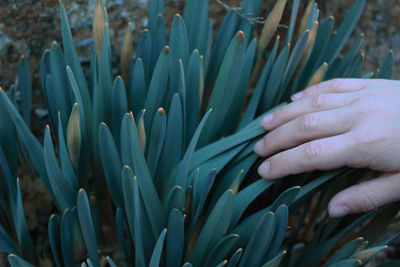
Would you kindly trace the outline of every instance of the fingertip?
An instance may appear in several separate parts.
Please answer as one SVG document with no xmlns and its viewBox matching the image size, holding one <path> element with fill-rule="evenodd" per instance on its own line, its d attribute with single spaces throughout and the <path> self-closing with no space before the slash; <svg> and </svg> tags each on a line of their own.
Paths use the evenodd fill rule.
<svg viewBox="0 0 400 267">
<path fill-rule="evenodd" d="M 273 113 L 269 113 L 271 114 L 266 115 L 262 120 L 261 122 L 263 126 L 265 129 L 269 129 L 271 128 L 271 124 L 274 118 L 274 114 Z"/>
<path fill-rule="evenodd" d="M 291 100 L 294 102 L 300 100 L 304 95 L 305 94 L 301 91 L 302 92 L 299 92 L 291 96 Z"/>
<path fill-rule="evenodd" d="M 268 160 L 267 160 L 265 161 L 259 166 L 258 171 L 259 175 L 264 178 L 267 179 L 271 178 L 269 177 L 270 169 L 270 164 Z"/>
<path fill-rule="evenodd" d="M 350 211 L 348 207 L 346 205 L 340 204 L 339 205 L 333 204 L 334 205 L 330 206 L 328 212 L 329 212 L 329 216 L 333 218 L 341 217 L 346 215 L 350 213 Z"/>
<path fill-rule="evenodd" d="M 262 138 L 261 140 L 260 140 L 254 145 L 253 150 L 254 152 L 260 156 L 262 156 L 262 154 L 264 147 L 264 142 Z"/>
</svg>

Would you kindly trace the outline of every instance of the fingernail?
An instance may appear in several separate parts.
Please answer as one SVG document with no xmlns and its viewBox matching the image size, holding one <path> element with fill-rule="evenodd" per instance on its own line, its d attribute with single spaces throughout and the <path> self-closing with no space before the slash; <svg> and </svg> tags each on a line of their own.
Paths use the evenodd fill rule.
<svg viewBox="0 0 400 267">
<path fill-rule="evenodd" d="M 301 99 L 303 95 L 303 92 L 299 92 L 295 94 L 291 97 L 292 101 L 295 101 Z"/>
<path fill-rule="evenodd" d="M 343 205 L 333 205 L 329 210 L 329 215 L 332 217 L 340 217 L 348 214 L 349 212 L 349 210 L 347 206 Z"/>
<path fill-rule="evenodd" d="M 264 147 L 264 140 L 262 139 L 256 143 L 253 149 L 257 154 L 261 154 L 262 151 Z"/>
<path fill-rule="evenodd" d="M 262 119 L 262 124 L 265 125 L 269 123 L 273 120 L 273 116 L 274 117 L 272 113 L 266 116 Z"/>
<path fill-rule="evenodd" d="M 270 168 L 270 164 L 269 161 L 266 161 L 260 165 L 258 169 L 258 172 L 262 177 L 267 178 Z"/>
</svg>

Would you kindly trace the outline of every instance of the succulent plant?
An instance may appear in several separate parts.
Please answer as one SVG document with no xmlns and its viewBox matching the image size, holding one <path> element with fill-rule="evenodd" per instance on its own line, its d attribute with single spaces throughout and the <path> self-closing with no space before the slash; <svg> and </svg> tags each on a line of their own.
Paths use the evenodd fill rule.
<svg viewBox="0 0 400 267">
<path fill-rule="evenodd" d="M 149 0 L 148 28 L 142 32 L 135 52 L 129 25 L 121 50 L 121 75 L 114 78 L 111 69 L 110 22 L 101 0 L 97 0 L 93 24 L 94 47 L 91 57 L 90 78 L 85 77 L 75 49 L 66 11 L 61 0 L 60 9 L 63 49 L 55 41 L 43 54 L 41 66 L 41 81 L 49 118 L 42 143 L 31 131 L 32 81 L 27 59 L 21 58 L 18 71 L 19 103 L 11 90 L 9 94 L 0 89 L 0 164 L 1 168 L 0 249 L 6 253 L 11 266 L 44 265 L 43 256 L 50 257 L 55 266 L 190 266 L 353 266 L 365 264 L 399 235 L 382 240 L 386 227 L 395 219 L 398 203 L 364 214 L 329 220 L 326 205 L 330 197 L 343 188 L 373 175 L 368 170 L 342 169 L 326 172 L 314 172 L 288 177 L 280 181 L 261 180 L 255 171 L 260 160 L 252 151 L 255 141 L 265 133 L 259 119 L 284 102 L 294 93 L 322 80 L 344 77 L 367 78 L 391 78 L 393 66 L 393 56 L 390 52 L 379 71 L 367 73 L 363 70 L 362 36 L 341 56 L 365 5 L 366 0 L 355 0 L 340 26 L 333 32 L 334 20 L 331 16 L 319 23 L 317 4 L 311 1 L 297 24 L 300 1 L 278 0 L 266 19 L 261 32 L 256 31 L 262 0 L 244 0 L 240 8 L 229 8 L 215 38 L 213 23 L 208 17 L 210 0 L 186 0 L 184 16 L 174 16 L 168 40 L 162 0 Z M 48 222 L 48 250 L 31 237 L 25 218 L 18 169 L 22 162 L 34 168 L 53 198 L 57 209 Z M 291 19 L 282 39 L 276 33 L 286 5 L 291 5 Z"/>
</svg>

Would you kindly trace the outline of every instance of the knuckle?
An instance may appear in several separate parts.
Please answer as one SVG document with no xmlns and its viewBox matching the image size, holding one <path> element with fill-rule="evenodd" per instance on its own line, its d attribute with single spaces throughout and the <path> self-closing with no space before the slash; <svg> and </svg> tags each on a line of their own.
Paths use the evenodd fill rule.
<svg viewBox="0 0 400 267">
<path fill-rule="evenodd" d="M 288 105 L 285 105 L 274 112 L 274 116 L 280 120 L 281 119 L 283 119 L 287 117 L 289 112 L 289 110 Z"/>
<path fill-rule="evenodd" d="M 312 108 L 319 110 L 320 109 L 324 106 L 327 101 L 327 96 L 328 95 L 323 93 L 312 97 L 311 100 L 311 104 Z"/>
<path fill-rule="evenodd" d="M 358 144 L 367 145 L 375 145 L 383 142 L 386 138 L 385 133 L 379 131 L 373 130 L 359 130 L 355 135 L 355 139 Z"/>
<path fill-rule="evenodd" d="M 361 199 L 363 200 L 359 203 L 357 204 L 359 205 L 358 209 L 364 212 L 373 210 L 377 208 L 378 208 L 378 204 L 376 200 L 372 197 L 371 196 L 364 186 L 361 185 L 355 186 L 356 195 L 358 195 L 360 200 Z"/>
<path fill-rule="evenodd" d="M 343 83 L 343 79 L 339 78 L 334 78 L 336 79 L 332 79 L 328 81 L 327 82 L 326 87 L 327 85 L 327 89 L 333 89 L 340 88 Z"/>
<path fill-rule="evenodd" d="M 299 119 L 299 129 L 303 131 L 309 131 L 316 128 L 318 124 L 318 120 L 316 115 L 311 113 L 303 116 Z"/>
<path fill-rule="evenodd" d="M 313 142 L 306 143 L 304 146 L 304 152 L 306 159 L 310 160 L 314 160 L 320 157 L 322 152 L 322 144 L 316 141 L 311 141 Z"/>
</svg>

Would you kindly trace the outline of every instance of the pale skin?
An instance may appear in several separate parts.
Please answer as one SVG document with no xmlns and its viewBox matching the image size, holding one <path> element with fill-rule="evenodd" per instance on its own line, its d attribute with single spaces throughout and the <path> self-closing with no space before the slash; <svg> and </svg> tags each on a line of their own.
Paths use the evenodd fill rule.
<svg viewBox="0 0 400 267">
<path fill-rule="evenodd" d="M 331 217 L 338 217 L 354 213 L 366 212 L 387 204 L 400 200 L 400 81 L 385 80 L 347 79 L 333 79 L 308 88 L 292 96 L 293 102 L 282 107 L 262 119 L 262 126 L 270 132 L 254 146 L 255 152 L 266 159 L 259 167 L 258 172 L 263 178 L 271 180 L 280 178 L 293 174 L 297 174 L 317 170 L 329 170 L 346 166 L 356 168 L 366 168 L 383 173 L 380 177 L 352 186 L 340 192 L 330 200 L 328 210 Z"/>
</svg>

